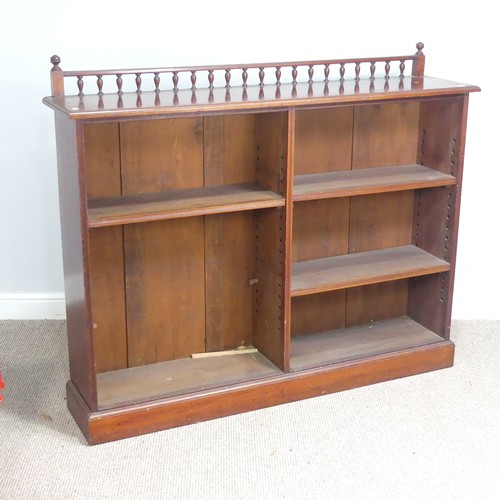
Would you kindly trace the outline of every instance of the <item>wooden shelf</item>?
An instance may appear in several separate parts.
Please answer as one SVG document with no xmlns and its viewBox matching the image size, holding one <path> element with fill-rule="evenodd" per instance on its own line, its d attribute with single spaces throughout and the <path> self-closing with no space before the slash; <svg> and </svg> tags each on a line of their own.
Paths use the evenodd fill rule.
<svg viewBox="0 0 500 500">
<path fill-rule="evenodd" d="M 277 375 L 283 373 L 260 353 L 259 352 L 230 356 L 199 358 L 185 358 L 143 366 L 124 369 L 97 374 L 98 400 L 98 406 L 100 410 L 162 398 L 171 397 L 180 395 Z"/>
<path fill-rule="evenodd" d="M 294 201 L 302 201 L 360 195 L 452 185 L 456 184 L 456 178 L 452 176 L 433 169 L 413 164 L 387 167 L 370 168 L 351 170 L 346 170 L 324 173 L 301 175 L 296 176 L 294 180 L 294 192 L 293 197 Z"/>
<path fill-rule="evenodd" d="M 377 283 L 447 271 L 451 268 L 449 263 L 428 253 L 421 249 L 411 245 L 372 251 L 349 254 L 294 263 L 292 267 L 292 279 L 291 296 L 297 296 Z"/>
<path fill-rule="evenodd" d="M 380 321 L 358 326 L 296 337 L 291 339 L 291 370 L 296 371 L 339 363 L 413 348 L 444 341 L 444 339 L 408 317 L 405 316 L 388 320 Z"/>
<path fill-rule="evenodd" d="M 186 189 L 97 199 L 89 201 L 88 218 L 89 227 L 100 227 L 185 217 L 258 209 L 283 206 L 285 202 L 284 198 L 274 192 L 265 190 L 256 184 L 249 183 L 194 189 Z"/>
</svg>

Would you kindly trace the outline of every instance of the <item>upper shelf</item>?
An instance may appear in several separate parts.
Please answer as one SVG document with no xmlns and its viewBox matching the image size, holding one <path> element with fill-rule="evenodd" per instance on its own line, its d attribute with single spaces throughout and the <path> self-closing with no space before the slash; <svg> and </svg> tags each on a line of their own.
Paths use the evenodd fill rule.
<svg viewBox="0 0 500 500">
<path fill-rule="evenodd" d="M 442 272 L 451 270 L 449 263 L 413 245 L 402 246 L 342 255 L 337 256 L 297 262 L 292 265 L 292 278 L 291 293 L 292 297 L 378 283 Z"/>
<path fill-rule="evenodd" d="M 284 198 L 273 192 L 265 190 L 255 183 L 245 183 L 220 186 L 177 190 L 104 198 L 89 200 L 88 219 L 89 227 L 99 227 L 178 218 L 275 207 L 283 206 L 285 202 Z"/>
<path fill-rule="evenodd" d="M 358 169 L 295 176 L 293 197 L 294 201 L 302 201 L 349 196 L 416 189 L 452 185 L 456 184 L 456 178 L 452 176 L 436 170 L 419 165 L 418 164 Z"/>
<path fill-rule="evenodd" d="M 62 112 L 75 119 L 122 118 L 158 115 L 170 115 L 267 109 L 295 106 L 310 106 L 343 103 L 353 103 L 404 98 L 415 98 L 463 94 L 480 90 L 478 87 L 430 77 L 421 77 L 405 76 L 403 79 L 399 77 L 351 80 L 292 84 L 287 82 L 280 85 L 267 84 L 263 86 L 255 85 L 208 89 L 185 89 L 150 92 L 96 95 L 45 97 L 43 101 L 47 106 Z"/>
</svg>

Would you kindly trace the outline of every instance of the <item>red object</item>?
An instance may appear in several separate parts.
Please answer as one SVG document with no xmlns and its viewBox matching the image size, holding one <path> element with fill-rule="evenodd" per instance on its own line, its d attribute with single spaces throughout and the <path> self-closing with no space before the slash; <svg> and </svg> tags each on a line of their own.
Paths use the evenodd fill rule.
<svg viewBox="0 0 500 500">
<path fill-rule="evenodd" d="M 0 372 L 0 390 L 1 390 L 5 387 L 4 380 L 3 382 L 1 371 Z M 0 405 L 3 399 L 3 397 L 0 391 Z"/>
</svg>

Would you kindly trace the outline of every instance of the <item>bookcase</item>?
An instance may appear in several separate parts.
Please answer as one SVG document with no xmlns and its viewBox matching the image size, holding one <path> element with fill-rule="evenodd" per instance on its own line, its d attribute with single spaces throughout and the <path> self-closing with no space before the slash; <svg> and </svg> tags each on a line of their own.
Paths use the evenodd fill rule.
<svg viewBox="0 0 500 500">
<path fill-rule="evenodd" d="M 51 58 L 52 96 L 43 99 L 55 112 L 70 368 L 67 405 L 90 445 L 452 366 L 454 353 L 450 324 L 468 100 L 477 87 L 424 76 L 423 44 L 419 43 L 415 55 L 320 61 L 146 69 L 62 71 L 58 55 Z"/>
</svg>

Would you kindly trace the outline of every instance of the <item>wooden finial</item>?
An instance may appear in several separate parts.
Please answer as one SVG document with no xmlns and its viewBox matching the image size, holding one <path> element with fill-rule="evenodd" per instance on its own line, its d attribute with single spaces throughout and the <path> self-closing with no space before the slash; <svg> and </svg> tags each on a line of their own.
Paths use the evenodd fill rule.
<svg viewBox="0 0 500 500">
<path fill-rule="evenodd" d="M 417 51 L 416 55 L 422 55 L 422 49 L 424 48 L 424 44 L 422 42 L 418 42 L 416 45 Z"/>
<path fill-rule="evenodd" d="M 59 64 L 61 61 L 60 57 L 57 55 L 53 55 L 50 59 L 50 61 L 53 65 L 52 71 L 56 71 L 60 70 L 59 65 Z"/>
<path fill-rule="evenodd" d="M 49 59 L 53 66 L 51 70 L 51 89 L 53 97 L 59 97 L 64 96 L 64 76 L 63 72 L 59 66 L 59 64 L 61 61 L 60 56 L 54 55 Z"/>
</svg>

